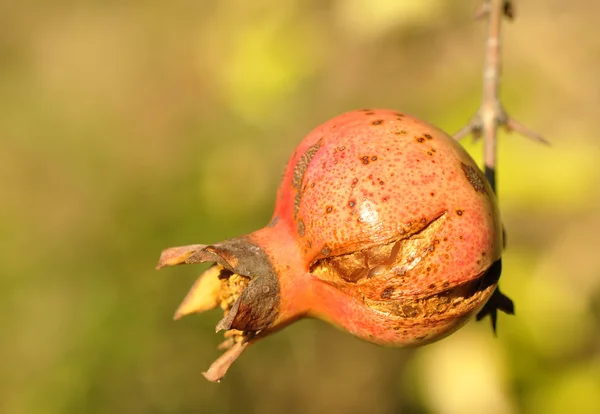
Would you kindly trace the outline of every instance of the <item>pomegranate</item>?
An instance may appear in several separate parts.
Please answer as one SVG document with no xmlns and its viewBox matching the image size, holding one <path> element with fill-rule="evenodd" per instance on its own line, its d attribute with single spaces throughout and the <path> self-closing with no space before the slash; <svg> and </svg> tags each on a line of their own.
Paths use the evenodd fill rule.
<svg viewBox="0 0 600 414">
<path fill-rule="evenodd" d="M 475 162 L 460 145 L 440 129 L 409 115 L 390 110 L 363 109 L 335 117 L 312 131 L 299 145 L 290 159 L 278 192 L 276 207 L 271 222 L 265 227 L 251 234 L 214 244 L 177 247 L 163 251 L 158 266 L 210 262 L 214 264 L 200 276 L 177 311 L 175 317 L 221 307 L 226 315 L 217 325 L 217 331 L 224 330 L 226 339 L 220 347 L 227 350 L 204 374 L 208 380 L 219 381 L 232 363 L 247 346 L 303 317 L 314 317 L 327 321 L 360 338 L 378 344 L 398 347 L 423 345 L 440 339 L 459 329 L 473 314 L 490 315 L 495 326 L 497 308 L 512 313 L 512 302 L 496 288 L 500 276 L 503 233 L 493 191 Z"/>
</svg>

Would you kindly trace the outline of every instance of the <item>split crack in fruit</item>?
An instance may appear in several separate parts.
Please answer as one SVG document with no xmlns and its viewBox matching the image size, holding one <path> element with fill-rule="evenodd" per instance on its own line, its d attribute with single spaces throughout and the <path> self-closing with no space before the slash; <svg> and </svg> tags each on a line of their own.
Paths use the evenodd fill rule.
<svg viewBox="0 0 600 414">
<path fill-rule="evenodd" d="M 315 317 L 326 321 L 364 340 L 383 345 L 400 347 L 419 346 L 441 339 L 463 326 L 472 315 L 491 315 L 494 322 L 497 309 L 512 313 L 513 303 L 496 288 L 501 273 L 502 227 L 494 193 L 479 168 L 463 148 L 442 130 L 409 115 L 389 110 L 361 110 L 343 114 L 328 121 L 307 135 L 289 160 L 278 194 L 274 213 L 269 225 L 250 234 L 211 245 L 198 244 L 167 249 L 161 255 L 157 268 L 181 264 L 214 263 L 197 280 L 175 314 L 175 318 L 220 307 L 225 315 L 217 325 L 217 331 L 225 330 L 225 341 L 218 347 L 227 351 L 203 374 L 211 381 L 219 381 L 247 346 L 303 317 Z"/>
</svg>

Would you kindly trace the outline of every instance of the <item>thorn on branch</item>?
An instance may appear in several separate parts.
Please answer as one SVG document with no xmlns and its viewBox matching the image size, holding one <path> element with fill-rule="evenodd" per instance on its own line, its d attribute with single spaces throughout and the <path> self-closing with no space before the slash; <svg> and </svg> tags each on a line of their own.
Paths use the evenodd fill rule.
<svg viewBox="0 0 600 414">
<path fill-rule="evenodd" d="M 474 18 L 477 20 L 481 20 L 487 16 L 489 14 L 490 10 L 490 6 L 489 2 L 485 2 L 480 4 L 477 8 L 475 12 Z"/>
<path fill-rule="evenodd" d="M 513 118 L 507 117 L 505 125 L 505 129 L 509 132 L 513 131 L 525 137 L 550 146 L 550 142 L 533 130 L 527 127 Z"/>
<path fill-rule="evenodd" d="M 504 2 L 503 9 L 503 14 L 511 20 L 513 20 L 515 16 L 515 9 L 514 2 L 510 0 L 505 0 Z"/>
<path fill-rule="evenodd" d="M 475 141 L 477 141 L 481 136 L 483 124 L 480 116 L 478 112 L 469 122 L 467 125 L 466 125 L 453 135 L 455 140 L 460 140 L 465 137 L 471 134 L 473 135 Z"/>
<path fill-rule="evenodd" d="M 491 9 L 491 6 L 488 0 L 485 2 L 480 4 L 477 8 L 474 16 L 476 20 L 480 20 L 486 17 L 489 13 Z M 514 20 L 515 16 L 515 9 L 514 2 L 510 0 L 504 0 L 503 5 L 503 15 L 510 20 Z"/>
<path fill-rule="evenodd" d="M 516 132 L 522 136 L 532 140 L 547 145 L 551 143 L 540 134 L 511 117 L 500 107 L 497 107 L 496 111 L 493 115 L 493 118 L 497 127 L 503 127 L 508 132 Z M 484 108 L 480 108 L 474 117 L 472 117 L 468 124 L 463 127 L 453 135 L 455 140 L 460 140 L 472 134 L 475 142 L 482 137 L 482 132 L 484 127 L 481 114 Z"/>
</svg>

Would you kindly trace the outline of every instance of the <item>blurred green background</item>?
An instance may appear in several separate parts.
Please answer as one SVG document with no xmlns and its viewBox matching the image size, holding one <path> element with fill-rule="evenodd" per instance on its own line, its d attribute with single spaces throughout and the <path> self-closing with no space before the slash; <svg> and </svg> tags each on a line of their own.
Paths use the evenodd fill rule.
<svg viewBox="0 0 600 414">
<path fill-rule="evenodd" d="M 0 0 L 0 209 L 0 412 L 5 413 L 487 413 L 600 413 L 600 213 L 600 77 L 599 3 L 595 1 L 530 0 L 517 3 L 517 21 L 505 25 L 503 101 L 511 113 L 553 142 L 548 148 L 503 132 L 499 147 L 498 191 L 509 238 L 502 287 L 516 301 L 517 317 L 500 316 L 498 339 L 493 336 L 488 323 L 472 323 L 448 339 L 415 351 L 381 348 L 360 341 L 319 321 L 302 321 L 248 350 L 220 385 L 206 382 L 200 374 L 217 356 L 221 335 L 213 334 L 219 311 L 172 321 L 171 316 L 202 266 L 153 271 L 162 248 L 192 243 L 212 243 L 265 226 L 273 209 L 276 187 L 290 152 L 309 130 L 341 112 L 362 107 L 389 107 L 417 115 L 452 133 L 468 120 L 479 105 L 484 26 L 471 18 L 478 1 L 408 0 L 330 0 L 18 1 Z M 464 140 L 469 151 L 480 160 L 481 145 Z"/>
</svg>

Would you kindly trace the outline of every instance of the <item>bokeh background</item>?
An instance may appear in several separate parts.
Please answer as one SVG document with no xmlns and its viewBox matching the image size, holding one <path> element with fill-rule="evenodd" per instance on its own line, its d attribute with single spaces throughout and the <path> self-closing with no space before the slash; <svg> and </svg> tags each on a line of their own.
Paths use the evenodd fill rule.
<svg viewBox="0 0 600 414">
<path fill-rule="evenodd" d="M 265 226 L 273 209 L 275 190 L 290 152 L 310 129 L 341 112 L 362 107 L 389 107 L 417 115 L 452 133 L 468 120 L 479 105 L 484 25 L 471 19 L 478 1 L 408 0 L 209 0 L 137 1 L 3 0 L 0 4 L 0 407 L 2 413 L 461 413 L 600 413 L 600 160 L 600 35 L 598 25 L 600 3 L 593 0 L 534 0 L 517 2 L 517 21 L 505 24 L 503 100 L 510 112 L 553 142 L 549 148 L 513 135 L 500 135 L 498 191 L 509 238 L 501 287 L 516 301 L 517 317 L 500 316 L 498 338 L 493 337 L 488 323 L 472 323 L 448 339 L 415 351 L 381 348 L 360 341 L 318 321 L 302 321 L 248 350 L 220 385 L 206 382 L 200 374 L 218 355 L 214 323 L 221 317 L 218 311 L 173 322 L 171 316 L 202 266 L 153 271 L 161 248 L 198 242 L 211 243 Z M 463 143 L 478 160 L 483 148 L 467 139 Z"/>
</svg>

